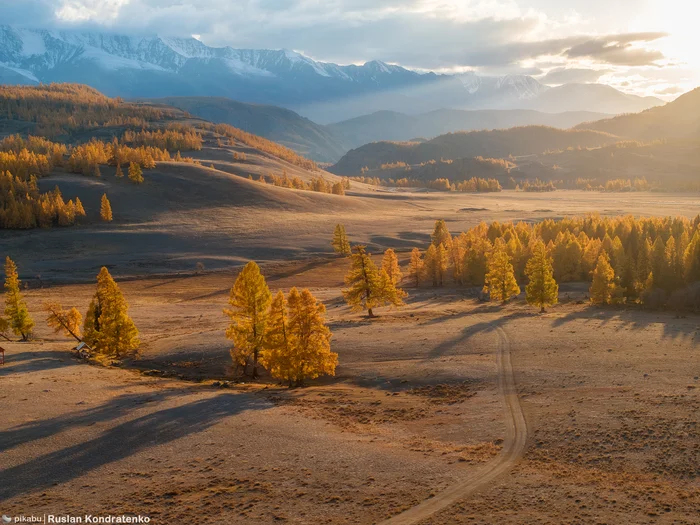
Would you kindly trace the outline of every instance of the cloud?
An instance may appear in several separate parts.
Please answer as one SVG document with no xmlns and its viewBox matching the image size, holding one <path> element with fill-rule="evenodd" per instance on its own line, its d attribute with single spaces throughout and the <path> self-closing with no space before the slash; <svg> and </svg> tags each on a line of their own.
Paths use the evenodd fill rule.
<svg viewBox="0 0 700 525">
<path fill-rule="evenodd" d="M 633 45 L 642 42 L 651 42 L 666 37 L 668 33 L 654 32 L 634 33 L 615 35 L 592 39 L 573 46 L 565 51 L 565 55 L 570 58 L 587 58 L 609 64 L 629 66 L 641 66 L 652 65 L 665 57 L 660 51 L 641 48 Z"/>
<path fill-rule="evenodd" d="M 550 85 L 558 85 L 570 83 L 595 83 L 603 76 L 614 71 L 610 69 L 595 69 L 558 67 L 550 70 L 543 76 L 537 79 L 542 83 Z"/>
</svg>

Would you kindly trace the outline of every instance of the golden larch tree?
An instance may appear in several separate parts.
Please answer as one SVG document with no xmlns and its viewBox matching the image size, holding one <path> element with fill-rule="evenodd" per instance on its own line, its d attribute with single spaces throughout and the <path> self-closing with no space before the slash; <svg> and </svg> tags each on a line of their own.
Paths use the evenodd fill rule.
<svg viewBox="0 0 700 525">
<path fill-rule="evenodd" d="M 100 215 L 101 219 L 105 222 L 111 222 L 113 219 L 111 204 L 106 194 L 103 194 L 101 200 Z"/>
<path fill-rule="evenodd" d="M 520 289 L 518 285 L 514 274 L 514 270 L 511 259 L 506 250 L 506 243 L 500 238 L 495 241 L 494 247 L 488 258 L 488 272 L 485 278 L 484 291 L 488 291 L 491 300 L 495 301 L 508 302 L 510 298 L 520 293 Z"/>
<path fill-rule="evenodd" d="M 82 316 L 77 308 L 73 307 L 69 310 L 65 310 L 59 303 L 55 302 L 44 303 L 44 310 L 48 313 L 47 322 L 48 326 L 54 329 L 56 334 L 63 332 L 67 336 L 75 338 L 78 342 L 82 341 L 81 327 L 83 320 Z"/>
<path fill-rule="evenodd" d="M 610 304 L 612 300 L 615 289 L 615 284 L 614 280 L 615 276 L 614 271 L 609 261 L 608 254 L 604 250 L 599 257 L 596 267 L 593 272 L 593 278 L 590 290 L 590 299 L 593 304 Z"/>
<path fill-rule="evenodd" d="M 432 244 L 436 246 L 442 244 L 446 246 L 450 243 L 452 238 L 448 228 L 444 220 L 441 219 L 436 221 L 433 233 L 431 237 Z"/>
<path fill-rule="evenodd" d="M 418 287 L 423 280 L 424 272 L 424 263 L 421 252 L 419 248 L 413 248 L 409 265 L 409 275 L 415 286 Z"/>
<path fill-rule="evenodd" d="M 533 244 L 531 256 L 527 262 L 525 272 L 529 280 L 526 286 L 526 299 L 529 304 L 539 307 L 541 312 L 545 312 L 545 308 L 558 303 L 558 286 L 553 276 L 553 272 L 552 259 L 549 255 L 543 242 L 540 239 Z"/>
<path fill-rule="evenodd" d="M 331 243 L 333 247 L 335 252 L 344 256 L 348 256 L 351 255 L 351 249 L 350 245 L 345 228 L 342 224 L 337 224 L 335 228 L 332 243 Z"/>
<path fill-rule="evenodd" d="M 121 163 L 117 163 L 116 167 L 116 171 L 115 174 L 116 178 L 123 178 L 124 176 L 123 169 L 122 171 Z"/>
<path fill-rule="evenodd" d="M 138 329 L 128 313 L 128 305 L 119 287 L 110 274 L 106 267 L 102 267 L 97 277 L 97 283 L 96 292 L 88 308 L 83 326 L 84 340 L 92 349 L 102 355 L 120 358 L 136 354 L 140 343 Z"/>
<path fill-rule="evenodd" d="M 28 308 L 20 291 L 20 287 L 21 283 L 18 276 L 17 266 L 11 258 L 7 255 L 5 263 L 5 281 L 4 285 L 5 293 L 5 313 L 9 327 L 15 335 L 21 337 L 22 341 L 27 341 L 31 336 L 34 325 L 34 322 L 29 313 Z"/>
<path fill-rule="evenodd" d="M 258 265 L 252 260 L 240 272 L 231 290 L 229 300 L 230 308 L 225 308 L 224 313 L 230 317 L 231 322 L 226 332 L 226 337 L 233 342 L 233 348 L 229 351 L 235 364 L 243 369 L 245 374 L 249 362 L 252 357 L 252 377 L 256 379 L 258 361 L 260 353 L 263 348 L 271 300 L 271 293 Z"/>
<path fill-rule="evenodd" d="M 380 272 L 366 250 L 365 246 L 359 245 L 354 247 L 354 252 L 352 256 L 352 266 L 345 278 L 347 288 L 343 290 L 344 298 L 353 311 L 367 310 L 369 317 L 374 317 L 373 308 L 389 305 L 399 306 L 403 305 L 402 297 L 406 294 L 395 287 L 388 275 L 384 270 Z"/>
<path fill-rule="evenodd" d="M 264 340 L 263 349 L 260 355 L 261 364 L 265 367 L 274 378 L 287 382 L 289 386 L 293 386 L 294 376 L 293 372 L 294 350 L 289 325 L 289 317 L 287 309 L 287 301 L 283 292 L 279 291 L 272 301 L 270 306 L 267 327 Z"/>
<path fill-rule="evenodd" d="M 391 281 L 395 286 L 399 284 L 403 277 L 399 264 L 397 256 L 393 249 L 390 248 L 385 251 L 382 261 L 382 269 L 386 271 Z"/>
<path fill-rule="evenodd" d="M 128 169 L 128 178 L 133 182 L 139 184 L 145 181 L 144 180 L 142 170 L 139 164 L 135 162 L 131 162 Z"/>
</svg>

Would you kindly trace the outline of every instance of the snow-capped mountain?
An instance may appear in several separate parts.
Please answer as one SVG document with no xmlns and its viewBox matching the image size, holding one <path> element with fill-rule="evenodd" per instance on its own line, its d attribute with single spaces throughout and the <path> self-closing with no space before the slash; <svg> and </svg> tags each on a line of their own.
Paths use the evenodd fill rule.
<svg viewBox="0 0 700 525">
<path fill-rule="evenodd" d="M 375 60 L 361 65 L 340 65 L 317 61 L 296 52 L 285 50 L 234 49 L 230 47 L 211 47 L 194 38 L 138 37 L 101 33 L 16 28 L 0 25 L 0 83 L 25 84 L 56 82 L 76 82 L 90 85 L 111 96 L 150 98 L 170 96 L 223 96 L 246 102 L 270 104 L 289 108 L 321 123 L 329 123 L 380 110 L 391 110 L 414 114 L 442 108 L 503 108 L 524 107 L 549 89 L 533 78 L 526 76 L 483 77 L 470 73 L 459 75 L 438 75 L 434 73 L 421 73 Z"/>
</svg>

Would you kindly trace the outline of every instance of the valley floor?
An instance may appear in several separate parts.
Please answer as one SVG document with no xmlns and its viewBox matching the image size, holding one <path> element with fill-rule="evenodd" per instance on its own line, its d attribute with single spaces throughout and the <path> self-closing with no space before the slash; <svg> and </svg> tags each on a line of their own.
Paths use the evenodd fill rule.
<svg viewBox="0 0 700 525">
<path fill-rule="evenodd" d="M 339 295 L 348 260 L 320 258 L 264 266 L 271 290 L 308 287 L 327 304 L 334 349 L 341 357 L 336 377 L 316 381 L 309 388 L 288 390 L 269 382 L 220 388 L 213 383 L 227 377 L 230 363 L 223 311 L 234 276 L 230 270 L 186 277 L 144 278 L 120 283 L 144 342 L 142 359 L 124 368 L 102 368 L 83 363 L 70 355 L 71 343 L 50 333 L 37 316 L 37 342 L 4 344 L 8 356 L 0 372 L 1 512 L 9 515 L 145 513 L 156 523 L 378 523 L 461 483 L 509 450 L 509 423 L 500 382 L 504 340 L 508 345 L 517 395 L 525 417 L 527 439 L 522 455 L 515 457 L 512 468 L 467 498 L 461 498 L 419 523 L 696 524 L 700 507 L 699 356 L 700 318 L 625 309 L 599 309 L 578 303 L 586 291 L 579 285 L 561 286 L 561 303 L 542 316 L 519 300 L 505 307 L 478 302 L 469 288 L 409 289 L 408 305 L 371 321 L 349 311 Z M 31 312 L 39 312 L 41 303 L 52 298 L 85 311 L 94 285 L 73 284 L 27 291 Z M 148 375 L 156 368 L 171 377 Z"/>
</svg>

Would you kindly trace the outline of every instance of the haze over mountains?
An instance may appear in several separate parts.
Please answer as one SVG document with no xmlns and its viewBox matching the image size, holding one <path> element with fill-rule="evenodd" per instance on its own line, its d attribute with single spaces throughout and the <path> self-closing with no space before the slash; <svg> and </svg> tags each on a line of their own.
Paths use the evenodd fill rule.
<svg viewBox="0 0 700 525">
<path fill-rule="evenodd" d="M 0 83 L 31 84 L 54 82 L 79 82 L 92 86 L 111 96 L 156 98 L 170 96 L 222 96 L 245 102 L 276 105 L 292 109 L 320 124 L 336 122 L 381 110 L 418 114 L 444 108 L 471 109 L 534 109 L 547 112 L 590 111 L 615 114 L 640 111 L 662 103 L 658 98 L 627 95 L 607 86 L 582 84 L 550 88 L 527 76 L 482 77 L 474 74 L 442 75 L 414 71 L 374 60 L 361 65 L 340 65 L 316 61 L 299 53 L 283 50 L 264 50 L 209 47 L 195 38 L 135 37 L 103 33 L 68 32 L 0 26 Z"/>
</svg>

